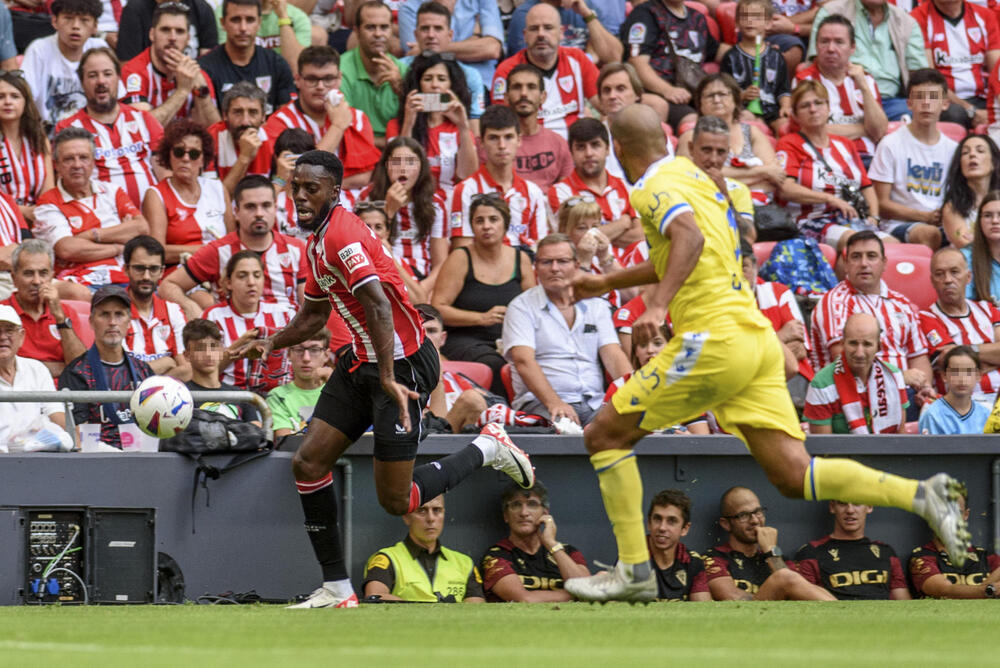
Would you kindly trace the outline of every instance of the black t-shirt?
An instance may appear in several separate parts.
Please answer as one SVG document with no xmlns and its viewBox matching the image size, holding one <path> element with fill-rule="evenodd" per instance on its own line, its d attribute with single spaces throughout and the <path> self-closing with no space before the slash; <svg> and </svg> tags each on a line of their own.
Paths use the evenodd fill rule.
<svg viewBox="0 0 1000 668">
<path fill-rule="evenodd" d="M 779 99 L 790 94 L 790 86 L 786 63 L 780 51 L 765 42 L 761 48 L 761 64 L 759 76 L 760 86 L 760 100 L 763 118 L 769 122 L 778 118 L 779 112 Z M 744 52 L 738 45 L 725 52 L 720 65 L 721 71 L 732 75 L 743 90 L 757 83 L 753 76 L 756 55 Z"/>
<path fill-rule="evenodd" d="M 946 552 L 938 550 L 934 540 L 912 551 L 908 564 L 908 570 L 912 584 L 911 592 L 915 596 L 924 596 L 923 587 L 926 580 L 934 575 L 942 574 L 953 584 L 977 586 L 983 584 L 991 573 L 1000 567 L 1000 556 L 986 552 L 983 548 L 973 547 L 969 549 L 964 567 L 959 568 L 952 563 Z"/>
<path fill-rule="evenodd" d="M 880 541 L 874 541 L 866 537 L 854 540 L 839 540 L 828 536 L 808 543 L 800 548 L 795 555 L 796 568 L 805 579 L 828 590 L 839 600 L 889 600 L 891 589 L 906 588 L 906 582 L 900 562 L 891 546 Z"/>
<path fill-rule="evenodd" d="M 691 593 L 708 592 L 707 582 L 703 560 L 697 553 L 689 551 L 682 542 L 677 545 L 674 563 L 668 569 L 661 569 L 653 559 L 652 562 L 657 579 L 658 591 L 657 599 L 662 600 L 688 600 Z"/>
<path fill-rule="evenodd" d="M 260 414 L 252 404 L 244 403 L 232 404 L 208 401 L 199 403 L 196 402 L 194 407 L 211 412 L 220 413 L 243 422 L 261 421 Z M 246 391 L 238 387 L 222 382 L 219 388 L 204 387 L 192 381 L 188 381 L 184 384 L 192 391 Z"/>
<path fill-rule="evenodd" d="M 249 81 L 265 92 L 268 100 L 265 112 L 268 116 L 276 109 L 290 101 L 291 95 L 295 90 L 293 75 L 286 61 L 273 50 L 256 46 L 251 61 L 245 66 L 235 65 L 228 56 L 224 45 L 220 45 L 198 60 L 198 64 L 211 79 L 220 107 L 226 91 L 236 83 L 242 81 Z"/>
<path fill-rule="evenodd" d="M 671 51 L 671 42 L 676 55 L 685 57 L 702 64 L 713 62 L 719 47 L 718 41 L 710 34 L 705 16 L 699 12 L 688 8 L 684 17 L 680 17 L 668 10 L 661 0 L 650 0 L 636 7 L 626 18 L 620 29 L 620 38 L 625 47 L 625 59 L 647 54 L 650 58 L 650 66 L 665 80 L 674 81 L 674 63 Z"/>
<path fill-rule="evenodd" d="M 152 25 L 152 16 L 158 4 L 155 0 L 130 0 L 123 7 L 119 24 L 118 42 L 116 48 L 116 54 L 123 63 L 137 56 L 150 45 L 149 32 Z M 178 0 L 189 7 L 189 15 L 191 19 L 191 37 L 186 55 L 197 59 L 199 49 L 214 49 L 218 44 L 218 32 L 216 18 L 210 5 L 204 0 Z"/>
<path fill-rule="evenodd" d="M 155 374 L 148 364 L 126 352 L 132 359 L 137 377 L 133 379 L 128 366 L 124 359 L 116 365 L 102 361 L 108 390 L 117 391 L 133 390 L 146 378 Z M 76 424 L 102 424 L 101 433 L 101 442 L 120 449 L 120 435 L 116 424 L 112 423 L 104 413 L 103 404 L 95 403 L 74 403 L 72 414 Z M 58 384 L 60 388 L 81 391 L 98 389 L 94 374 L 85 353 L 69 363 L 60 375 Z M 130 406 L 126 404 L 112 404 L 121 422 L 133 422 Z"/>
<path fill-rule="evenodd" d="M 705 570 L 708 582 L 720 577 L 732 577 L 737 587 L 752 594 L 756 594 L 760 587 L 773 572 L 767 562 L 767 557 L 759 551 L 754 556 L 748 557 L 741 552 L 736 551 L 728 544 L 722 544 L 709 549 L 704 555 Z"/>
<path fill-rule="evenodd" d="M 516 547 L 510 540 L 505 538 L 487 550 L 481 562 L 482 566 L 483 586 L 486 591 L 488 601 L 503 601 L 500 597 L 492 592 L 493 586 L 503 577 L 510 574 L 518 575 L 525 589 L 531 591 L 551 591 L 563 588 L 563 579 L 555 558 L 541 544 L 535 553 L 529 554 Z M 586 565 L 586 561 L 581 552 L 569 544 L 564 544 L 565 551 L 577 564 Z"/>
</svg>

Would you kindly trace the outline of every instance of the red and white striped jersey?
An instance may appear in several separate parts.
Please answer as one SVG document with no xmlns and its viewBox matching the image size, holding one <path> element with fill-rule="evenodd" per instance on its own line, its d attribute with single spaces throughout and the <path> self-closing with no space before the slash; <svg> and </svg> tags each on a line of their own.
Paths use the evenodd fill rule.
<svg viewBox="0 0 1000 668">
<path fill-rule="evenodd" d="M 155 68 L 151 60 L 149 46 L 134 58 L 122 64 L 121 80 L 124 85 L 125 92 L 119 101 L 126 104 L 147 103 L 154 109 L 164 104 L 177 87 L 175 82 Z M 185 101 L 174 116 L 178 118 L 188 117 L 195 102 L 194 94 L 190 93 Z M 208 87 L 213 106 L 217 106 L 216 95 L 210 77 L 201 70 L 202 84 Z"/>
<path fill-rule="evenodd" d="M 804 187 L 839 196 L 838 178 L 847 179 L 860 188 L 869 186 L 871 182 L 853 142 L 841 136 L 830 134 L 828 147 L 820 149 L 823 160 L 818 159 L 817 147 L 808 145 L 799 133 L 785 135 L 779 140 L 776 149 L 776 158 L 787 174 Z M 836 210 L 825 204 L 800 204 L 792 202 L 784 202 L 802 232 L 822 242 L 824 229 L 836 219 Z"/>
<path fill-rule="evenodd" d="M 482 389 L 475 383 L 460 373 L 442 370 L 441 377 L 441 381 L 445 395 L 446 408 L 450 411 L 455 402 L 464 391 L 469 390 Z"/>
<path fill-rule="evenodd" d="M 614 327 L 619 334 L 631 334 L 634 322 L 645 312 L 646 308 L 643 294 L 640 293 L 614 312 L 612 320 Z M 669 330 L 672 329 L 672 323 L 668 312 L 665 322 Z"/>
<path fill-rule="evenodd" d="M 13 198 L 6 193 L 0 191 L 0 248 L 13 244 L 20 244 L 23 239 L 23 232 L 29 229 L 25 220 Z"/>
<path fill-rule="evenodd" d="M 395 360 L 413 355 L 424 341 L 424 332 L 419 314 L 411 304 L 392 257 L 382 243 L 360 218 L 337 205 L 329 214 L 310 240 L 307 253 L 311 269 L 305 290 L 306 299 L 318 301 L 329 300 L 351 331 L 353 352 L 360 362 L 377 363 L 376 353 L 362 303 L 354 294 L 359 287 L 372 281 L 379 281 L 391 307 L 394 333 L 393 355 Z"/>
<path fill-rule="evenodd" d="M 305 256 L 305 244 L 302 240 L 274 231 L 272 244 L 261 254 L 265 267 L 263 297 L 264 301 L 280 303 L 294 307 L 298 306 L 297 285 L 305 281 L 308 270 L 308 266 Z M 184 265 L 187 272 L 196 283 L 211 282 L 217 286 L 231 255 L 248 248 L 242 243 L 238 232 L 233 232 L 201 248 L 190 257 Z"/>
<path fill-rule="evenodd" d="M 853 78 L 848 76 L 838 85 L 820 73 L 818 66 L 814 64 L 796 74 L 796 81 L 816 80 L 823 84 L 829 96 L 829 103 L 830 113 L 829 124 L 856 124 L 863 123 L 864 118 L 863 107 L 863 92 L 858 87 Z M 865 135 L 853 141 L 859 153 L 873 154 L 875 149 L 875 142 Z M 881 107 L 881 99 L 876 82 L 871 75 L 866 74 L 865 78 L 871 92 Z"/>
<path fill-rule="evenodd" d="M 986 106 L 988 115 L 989 131 L 990 135 L 995 141 L 1000 133 L 1000 63 L 989 74 L 987 85 Z"/>
<path fill-rule="evenodd" d="M 345 131 L 340 143 L 335 152 L 344 164 L 344 176 L 348 177 L 373 170 L 380 157 L 380 152 L 375 145 L 372 126 L 364 113 L 356 109 L 351 109 L 353 115 L 351 124 Z M 302 111 L 297 100 L 293 100 L 275 111 L 263 126 L 263 130 L 273 145 L 285 129 L 295 128 L 309 132 L 317 143 L 321 140 L 332 124 L 328 116 L 324 116 L 322 126 Z"/>
<path fill-rule="evenodd" d="M 301 239 L 307 243 L 311 232 L 298 227 L 297 222 L 297 215 L 294 204 L 285 189 L 282 189 L 277 192 L 276 199 L 276 229 L 282 233 L 288 235 Z"/>
<path fill-rule="evenodd" d="M 438 186 L 446 191 L 451 191 L 457 183 L 456 168 L 460 137 L 460 133 L 457 126 L 449 120 L 445 119 L 440 125 L 427 129 L 427 140 L 423 146 L 433 175 Z M 395 118 L 387 122 L 386 137 L 387 141 L 399 135 L 399 120 Z"/>
<path fill-rule="evenodd" d="M 810 360 L 814 369 L 820 369 L 833 361 L 830 351 L 831 345 L 842 342 L 844 326 L 848 317 L 855 313 L 869 313 L 878 320 L 881 330 L 879 357 L 902 371 L 910 369 L 909 359 L 929 353 L 927 341 L 919 325 L 917 308 L 906 296 L 888 288 L 883 280 L 880 284 L 880 292 L 876 295 L 860 294 L 846 279 L 824 295 L 812 313 L 810 337 Z"/>
<path fill-rule="evenodd" d="M 163 136 L 163 128 L 151 113 L 120 104 L 119 113 L 113 124 L 109 125 L 98 122 L 88 115 L 85 108 L 56 125 L 56 133 L 69 126 L 81 127 L 94 135 L 96 145 L 95 160 L 98 180 L 112 183 L 124 189 L 134 204 L 140 206 L 145 191 L 157 182 L 151 168 L 151 156 Z"/>
<path fill-rule="evenodd" d="M 600 71 L 582 50 L 575 48 L 558 46 L 557 65 L 555 71 L 543 79 L 546 97 L 538 113 L 539 118 L 545 128 L 554 131 L 564 139 L 568 139 L 568 128 L 582 115 L 587 100 L 597 95 L 597 79 Z M 522 50 L 498 64 L 494 76 L 492 90 L 493 103 L 504 103 L 508 75 L 515 66 L 528 62 L 526 56 L 526 50 Z"/>
<path fill-rule="evenodd" d="M 969 310 L 965 316 L 951 316 L 944 313 L 936 302 L 928 310 L 920 312 L 919 316 L 921 329 L 927 339 L 931 351 L 934 352 L 953 343 L 961 345 L 974 345 L 996 342 L 996 328 L 1000 326 L 1000 311 L 988 301 L 965 300 Z M 995 394 L 1000 388 L 1000 370 L 994 369 L 983 374 L 978 389 L 982 394 Z M 943 384 L 939 384 L 939 389 L 943 391 Z"/>
<path fill-rule="evenodd" d="M 649 259 L 649 245 L 645 239 L 641 239 L 624 248 L 612 246 L 612 251 L 619 263 L 624 268 L 630 267 L 641 263 Z"/>
<path fill-rule="evenodd" d="M 549 232 L 544 192 L 535 183 L 526 180 L 514 173 L 511 188 L 501 195 L 510 208 L 511 222 L 507 231 L 506 242 L 511 245 L 532 247 Z M 500 193 L 500 187 L 483 165 L 475 174 L 459 183 L 453 192 L 449 224 L 451 237 L 473 237 L 469 208 L 472 199 L 476 194 Z"/>
<path fill-rule="evenodd" d="M 395 258 L 409 267 L 418 279 L 426 278 L 432 270 L 430 245 L 432 239 L 446 239 L 445 226 L 445 193 L 439 189 L 433 196 L 434 218 L 428 235 L 422 239 L 418 239 L 418 231 L 414 216 L 414 204 L 411 202 L 397 212 L 395 234 L 392 244 L 392 253 Z M 359 201 L 369 200 L 373 185 L 369 185 L 362 190 L 358 197 Z"/>
<path fill-rule="evenodd" d="M 47 173 L 44 154 L 34 152 L 27 140 L 22 139 L 20 154 L 16 151 L 14 144 L 8 136 L 2 135 L 0 139 L 0 192 L 10 195 L 18 205 L 27 206 L 35 204 L 42 193 Z"/>
<path fill-rule="evenodd" d="M 771 322 L 773 329 L 777 332 L 787 323 L 794 320 L 800 322 L 805 327 L 805 322 L 793 293 L 787 286 L 777 282 L 767 282 L 758 277 L 755 287 L 755 295 L 758 307 L 766 318 Z M 799 372 L 810 381 L 814 375 L 814 372 L 807 358 L 799 362 Z M 804 343 L 808 351 L 810 343 L 807 336 Z"/>
<path fill-rule="evenodd" d="M 155 185 L 149 192 L 161 199 L 167 214 L 166 243 L 180 245 L 200 245 L 219 239 L 226 235 L 225 214 L 228 198 L 221 181 L 202 176 L 197 178 L 201 189 L 201 196 L 196 204 L 184 202 L 171 184 L 169 178 Z"/>
<path fill-rule="evenodd" d="M 116 184 L 91 181 L 92 196 L 75 199 L 62 188 L 61 181 L 57 181 L 56 187 L 43 193 L 35 210 L 34 235 L 47 241 L 54 246 L 61 239 L 85 233 L 95 228 L 106 229 L 119 225 L 127 218 L 139 216 L 140 212 L 123 189 Z M 110 283 L 127 283 L 128 279 L 123 270 L 120 256 L 95 261 L 70 263 L 57 259 L 57 278 L 87 285 L 98 286 Z"/>
<path fill-rule="evenodd" d="M 223 346 L 228 347 L 243 334 L 257 327 L 259 336 L 270 336 L 287 325 L 294 316 L 294 310 L 284 303 L 260 302 L 256 313 L 242 314 L 237 312 L 229 300 L 211 307 L 204 312 L 203 318 L 219 325 L 223 336 Z M 221 372 L 221 381 L 252 392 L 265 393 L 291 380 L 291 369 L 286 349 L 275 351 L 265 360 L 240 359 L 233 362 Z"/>
<path fill-rule="evenodd" d="M 125 338 L 124 347 L 136 357 L 146 362 L 162 358 L 175 356 L 184 352 L 182 334 L 186 321 L 183 311 L 178 304 L 166 301 L 154 294 L 151 314 L 148 319 L 139 314 L 134 301 L 131 305 L 131 318 L 130 327 Z"/>
<path fill-rule="evenodd" d="M 949 89 L 955 92 L 960 98 L 985 97 L 988 72 L 984 74 L 983 69 L 987 51 L 1000 49 L 1000 26 L 992 10 L 970 2 L 963 2 L 963 13 L 956 25 L 941 14 L 932 2 L 923 2 L 910 13 L 920 26 L 924 38 L 925 48 L 932 53 L 933 66 L 946 77 Z"/>
<path fill-rule="evenodd" d="M 557 216 L 559 209 L 563 202 L 575 196 L 581 196 L 586 199 L 596 202 L 600 207 L 602 212 L 602 225 L 617 221 L 624 214 L 636 218 L 636 213 L 629 200 L 629 193 L 624 181 L 607 173 L 607 184 L 602 193 L 587 187 L 575 169 L 568 178 L 553 185 L 548 191 L 548 204 L 553 214 Z"/>
<path fill-rule="evenodd" d="M 234 139 L 224 121 L 220 121 L 206 128 L 215 141 L 215 173 L 220 180 L 224 180 L 238 159 L 238 139 Z M 269 142 L 267 133 L 261 127 L 258 132 L 261 142 L 257 152 L 247 168 L 246 175 L 270 175 L 273 152 L 273 144 Z"/>
</svg>

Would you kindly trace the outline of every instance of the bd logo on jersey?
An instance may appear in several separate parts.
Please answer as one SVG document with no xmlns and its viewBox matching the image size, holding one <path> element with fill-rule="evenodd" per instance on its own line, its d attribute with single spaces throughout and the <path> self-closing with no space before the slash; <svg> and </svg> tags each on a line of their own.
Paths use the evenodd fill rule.
<svg viewBox="0 0 1000 668">
<path fill-rule="evenodd" d="M 351 274 L 357 269 L 369 265 L 369 261 L 367 256 L 363 250 L 360 242 L 355 242 L 345 247 L 338 252 L 338 256 Z"/>
</svg>

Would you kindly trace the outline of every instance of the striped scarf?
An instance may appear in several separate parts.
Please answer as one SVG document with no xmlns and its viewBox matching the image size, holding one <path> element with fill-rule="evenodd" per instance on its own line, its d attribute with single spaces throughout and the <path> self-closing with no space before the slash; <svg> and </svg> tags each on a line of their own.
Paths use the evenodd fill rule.
<svg viewBox="0 0 1000 668">
<path fill-rule="evenodd" d="M 900 389 L 900 380 L 885 363 L 875 358 L 867 383 L 867 401 L 863 400 L 858 389 L 858 378 L 844 365 L 842 356 L 837 358 L 834 374 L 834 380 L 844 415 L 851 433 L 860 434 L 868 434 L 897 433 L 903 418 L 902 406 L 898 400 Z M 871 425 L 865 417 L 865 404 L 869 407 Z"/>
</svg>

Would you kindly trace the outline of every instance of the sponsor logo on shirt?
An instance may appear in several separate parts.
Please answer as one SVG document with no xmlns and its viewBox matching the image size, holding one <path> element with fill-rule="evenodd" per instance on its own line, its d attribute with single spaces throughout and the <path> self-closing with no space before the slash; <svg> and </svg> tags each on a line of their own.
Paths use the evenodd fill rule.
<svg viewBox="0 0 1000 668">
<path fill-rule="evenodd" d="M 628 44 L 639 45 L 645 40 L 647 28 L 645 24 L 637 22 L 638 23 L 633 24 L 629 30 L 628 37 Z"/>
<path fill-rule="evenodd" d="M 493 87 L 493 98 L 503 97 L 506 89 L 506 80 L 502 78 L 495 80 Z"/>
<path fill-rule="evenodd" d="M 125 146 L 121 146 L 109 148 L 97 148 L 95 151 L 95 160 L 103 160 L 123 157 L 130 154 L 135 156 L 146 151 L 146 145 L 144 142 L 138 142 Z"/>
<path fill-rule="evenodd" d="M 142 85 L 142 77 L 137 73 L 133 73 L 126 78 L 126 92 L 131 93 L 140 92 Z"/>
<path fill-rule="evenodd" d="M 351 274 L 357 269 L 368 265 L 369 261 L 363 250 L 360 242 L 356 242 L 346 246 L 338 251 L 338 256 Z"/>
<path fill-rule="evenodd" d="M 456 229 L 460 229 L 463 225 L 462 216 L 461 212 L 456 211 L 450 214 L 450 227 Z"/>
</svg>

